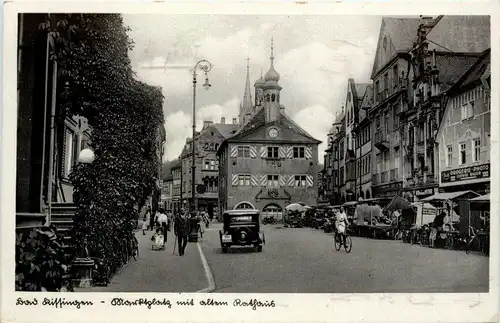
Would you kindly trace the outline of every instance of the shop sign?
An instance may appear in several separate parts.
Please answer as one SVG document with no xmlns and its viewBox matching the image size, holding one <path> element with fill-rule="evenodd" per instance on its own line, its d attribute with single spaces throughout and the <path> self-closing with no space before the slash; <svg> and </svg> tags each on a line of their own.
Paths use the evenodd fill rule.
<svg viewBox="0 0 500 323">
<path fill-rule="evenodd" d="M 417 196 L 429 195 L 433 195 L 434 194 L 434 190 L 432 188 L 428 188 L 430 189 L 418 190 L 415 192 Z"/>
<path fill-rule="evenodd" d="M 490 178 L 490 163 L 476 166 L 472 166 L 446 171 L 441 172 L 441 183 L 449 183 L 453 182 L 469 180 L 473 179 Z"/>
</svg>

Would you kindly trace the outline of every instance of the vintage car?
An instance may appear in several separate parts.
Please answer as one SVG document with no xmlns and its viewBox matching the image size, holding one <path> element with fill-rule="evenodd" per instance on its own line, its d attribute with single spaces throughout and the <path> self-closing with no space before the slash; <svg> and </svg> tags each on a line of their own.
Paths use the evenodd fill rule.
<svg viewBox="0 0 500 323">
<path fill-rule="evenodd" d="M 219 231 L 221 247 L 223 252 L 226 253 L 229 247 L 236 245 L 239 246 L 254 246 L 258 252 L 262 252 L 262 244 L 265 243 L 265 239 L 264 234 L 260 232 L 260 212 L 256 210 L 243 209 L 245 210 L 228 210 L 223 213 L 223 229 Z"/>
</svg>

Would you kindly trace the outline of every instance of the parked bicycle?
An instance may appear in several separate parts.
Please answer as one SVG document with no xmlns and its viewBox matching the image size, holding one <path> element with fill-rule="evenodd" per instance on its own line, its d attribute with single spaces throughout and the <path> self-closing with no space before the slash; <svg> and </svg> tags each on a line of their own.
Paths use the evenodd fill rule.
<svg viewBox="0 0 500 323">
<path fill-rule="evenodd" d="M 466 254 L 470 254 L 473 251 L 480 251 L 485 254 L 489 254 L 488 245 L 488 236 L 484 234 L 482 239 L 478 232 L 472 227 L 470 225 L 469 230 L 469 238 L 465 245 L 465 250 Z"/>
</svg>

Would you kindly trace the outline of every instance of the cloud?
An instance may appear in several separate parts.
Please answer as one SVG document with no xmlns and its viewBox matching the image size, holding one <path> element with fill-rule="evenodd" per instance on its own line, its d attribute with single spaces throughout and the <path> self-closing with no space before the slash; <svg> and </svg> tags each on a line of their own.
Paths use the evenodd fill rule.
<svg viewBox="0 0 500 323">
<path fill-rule="evenodd" d="M 334 114 L 322 105 L 313 105 L 315 106 L 310 106 L 303 109 L 294 114 L 292 118 L 296 123 L 310 134 L 310 135 L 319 140 L 323 142 L 318 146 L 318 160 L 321 164 L 323 162 L 324 150 L 327 148 L 326 143 L 327 145 L 326 135 L 330 129 L 332 125 L 332 121 L 334 117 Z"/>
<path fill-rule="evenodd" d="M 181 151 L 187 137 L 191 137 L 192 95 L 192 75 L 190 69 L 200 59 L 207 59 L 214 65 L 208 76 L 212 87 L 207 93 L 198 85 L 197 96 L 197 127 L 201 127 L 203 120 L 218 122 L 223 115 L 229 123 L 238 113 L 238 107 L 244 91 L 246 70 L 246 58 L 250 56 L 250 78 L 252 84 L 260 76 L 261 68 L 264 75 L 270 67 L 270 37 L 274 37 L 275 68 L 281 76 L 280 84 L 283 88 L 280 98 L 288 113 L 318 140 L 326 141 L 326 136 L 336 112 L 340 112 L 345 100 L 348 77 L 353 77 L 357 83 L 369 81 L 380 24 L 380 17 L 364 16 L 337 16 L 334 20 L 331 16 L 207 15 L 125 15 L 125 23 L 132 28 L 130 35 L 136 43 L 135 48 L 130 54 L 134 70 L 142 81 L 162 87 L 165 98 L 164 110 L 167 135 L 166 154 L 169 159 L 176 158 Z M 197 78 L 200 86 L 205 76 L 199 73 Z M 323 143 L 319 152 L 321 158 L 324 148 Z M 144 68 L 152 66 L 161 67 L 157 69 Z"/>
<path fill-rule="evenodd" d="M 188 114 L 182 111 L 177 111 L 166 116 L 165 121 L 166 137 L 165 160 L 172 160 L 178 157 L 181 152 L 188 137 L 192 138 L 192 114 Z M 212 121 L 216 123 L 220 123 L 221 117 L 225 117 L 228 123 L 234 118 L 237 117 L 240 100 L 238 98 L 234 98 L 225 102 L 220 105 L 214 104 L 203 106 L 196 111 L 196 130 L 199 131 L 202 127 L 204 121 Z"/>
</svg>

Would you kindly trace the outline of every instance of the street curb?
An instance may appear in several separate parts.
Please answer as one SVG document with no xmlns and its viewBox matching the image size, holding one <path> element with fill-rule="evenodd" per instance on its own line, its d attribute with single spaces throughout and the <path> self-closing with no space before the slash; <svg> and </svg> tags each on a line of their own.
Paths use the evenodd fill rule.
<svg viewBox="0 0 500 323">
<path fill-rule="evenodd" d="M 204 267 L 206 277 L 208 281 L 208 287 L 204 289 L 195 292 L 198 293 L 209 293 L 214 292 L 216 287 L 215 284 L 214 280 L 213 275 L 207 261 L 203 252 L 200 244 L 198 242 L 197 244 L 198 250 L 199 252 L 203 267 Z"/>
</svg>

